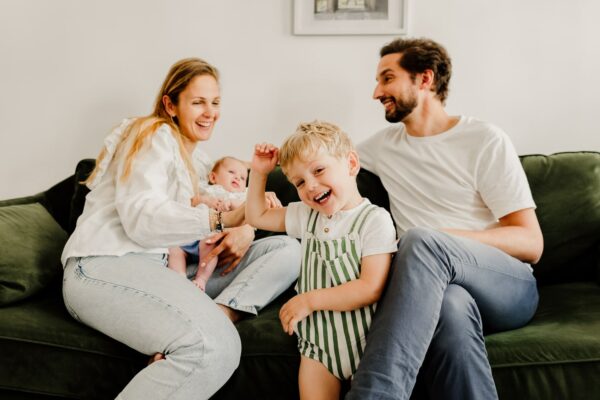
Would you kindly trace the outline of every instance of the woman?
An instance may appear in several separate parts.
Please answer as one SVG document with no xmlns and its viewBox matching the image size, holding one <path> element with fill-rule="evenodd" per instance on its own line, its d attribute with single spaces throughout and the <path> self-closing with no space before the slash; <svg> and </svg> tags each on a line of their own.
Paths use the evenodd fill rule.
<svg viewBox="0 0 600 400">
<path fill-rule="evenodd" d="M 276 237 L 254 241 L 254 228 L 243 224 L 245 207 L 223 213 L 191 206 L 191 199 L 197 192 L 198 174 L 194 165 L 198 158 L 195 152 L 198 143 L 209 139 L 219 116 L 220 91 L 217 70 L 202 59 L 183 59 L 172 66 L 157 97 L 153 113 L 148 116 L 126 121 L 107 138 L 95 169 L 87 182 L 91 190 L 76 228 L 66 245 L 62 257 L 64 272 L 63 296 L 67 308 L 74 318 L 157 360 L 138 373 L 119 395 L 117 399 L 171 399 L 208 398 L 225 383 L 239 363 L 240 340 L 233 323 L 242 313 L 255 314 L 290 285 L 298 274 L 300 251 L 298 243 L 285 237 Z M 226 268 L 215 273 L 206 288 L 206 293 L 166 266 L 168 248 L 207 238 L 218 245 L 200 263 L 206 263 L 217 254 Z M 188 276 L 195 276 L 195 271 L 190 270 Z"/>
</svg>

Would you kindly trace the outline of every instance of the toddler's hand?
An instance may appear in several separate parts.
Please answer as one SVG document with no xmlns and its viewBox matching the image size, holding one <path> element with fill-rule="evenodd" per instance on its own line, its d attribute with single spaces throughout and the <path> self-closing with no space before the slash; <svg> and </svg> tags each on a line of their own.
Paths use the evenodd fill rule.
<svg viewBox="0 0 600 400">
<path fill-rule="evenodd" d="M 256 144 L 254 153 L 251 164 L 251 169 L 257 173 L 263 174 L 267 174 L 273 170 L 277 164 L 278 158 L 278 148 L 272 144 L 266 143 Z"/>
<path fill-rule="evenodd" d="M 279 200 L 274 192 L 265 192 L 265 199 L 267 208 L 281 208 L 282 206 L 281 202 Z"/>
<path fill-rule="evenodd" d="M 279 314 L 280 320 L 284 331 L 290 335 L 294 334 L 294 329 L 298 322 L 302 320 L 312 313 L 313 311 L 310 307 L 307 294 L 303 293 L 295 296 L 283 305 Z"/>
</svg>

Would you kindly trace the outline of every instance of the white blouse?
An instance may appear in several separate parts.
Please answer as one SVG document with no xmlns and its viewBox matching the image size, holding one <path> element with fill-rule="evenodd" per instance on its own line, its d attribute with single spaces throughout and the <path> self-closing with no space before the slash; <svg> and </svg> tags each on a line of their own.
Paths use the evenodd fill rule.
<svg viewBox="0 0 600 400">
<path fill-rule="evenodd" d="M 108 153 L 99 165 L 99 169 L 95 179 L 88 186 L 92 189 L 87 196 L 83 212 L 77 222 L 77 226 L 64 248 L 61 259 L 64 266 L 68 258 L 73 257 L 108 255 L 119 256 L 130 252 L 167 253 L 168 247 L 182 245 L 210 236 L 209 211 L 207 206 L 191 207 L 193 192 L 191 180 L 170 127 L 164 123 L 147 141 L 134 158 L 129 176 L 123 182 L 121 178 L 126 156 L 135 135 L 129 135 L 117 153 L 116 148 L 121 139 L 124 128 L 133 121 L 126 120 L 104 140 Z"/>
</svg>

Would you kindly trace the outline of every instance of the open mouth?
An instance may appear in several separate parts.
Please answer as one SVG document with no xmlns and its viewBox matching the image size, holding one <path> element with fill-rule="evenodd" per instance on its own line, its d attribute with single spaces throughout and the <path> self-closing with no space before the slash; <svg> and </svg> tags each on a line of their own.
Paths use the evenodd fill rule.
<svg viewBox="0 0 600 400">
<path fill-rule="evenodd" d="M 395 103 L 393 99 L 391 98 L 387 98 L 383 100 L 382 103 L 387 111 L 393 108 Z"/>
<path fill-rule="evenodd" d="M 316 203 L 321 204 L 327 201 L 331 194 L 331 190 L 324 192 L 313 198 L 313 199 Z"/>
<path fill-rule="evenodd" d="M 211 122 L 197 122 L 196 124 L 202 128 L 210 128 L 212 124 Z"/>
</svg>

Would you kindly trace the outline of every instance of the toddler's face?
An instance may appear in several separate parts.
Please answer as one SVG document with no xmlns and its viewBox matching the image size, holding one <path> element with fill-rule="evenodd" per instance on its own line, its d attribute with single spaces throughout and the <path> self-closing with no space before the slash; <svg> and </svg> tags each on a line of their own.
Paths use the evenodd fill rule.
<svg viewBox="0 0 600 400">
<path fill-rule="evenodd" d="M 245 191 L 248 172 L 245 164 L 238 160 L 228 158 L 224 160 L 216 171 L 211 172 L 209 179 L 211 183 L 220 185 L 230 192 L 241 192 Z"/>
<path fill-rule="evenodd" d="M 306 160 L 296 159 L 291 162 L 287 172 L 290 182 L 296 187 L 300 199 L 311 208 L 328 216 L 333 215 L 336 211 L 350 209 L 358 205 L 362 199 L 357 189 L 355 177 L 359 168 L 358 156 L 353 151 L 347 157 L 337 158 L 330 155 L 322 148 L 318 153 L 310 156 Z"/>
</svg>

